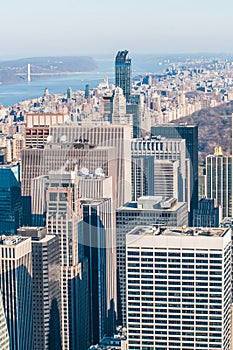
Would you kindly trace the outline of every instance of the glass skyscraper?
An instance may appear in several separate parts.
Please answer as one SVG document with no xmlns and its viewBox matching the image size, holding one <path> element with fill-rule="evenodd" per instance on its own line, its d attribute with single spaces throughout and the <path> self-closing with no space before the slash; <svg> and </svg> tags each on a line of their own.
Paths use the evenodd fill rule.
<svg viewBox="0 0 233 350">
<path fill-rule="evenodd" d="M 22 222 L 22 213 L 21 190 L 19 178 L 19 165 L 13 166 L 0 166 L 0 180 L 1 178 L 0 185 L 0 234 L 12 235 L 16 233 L 17 228 L 19 228 Z"/>
<path fill-rule="evenodd" d="M 115 83 L 116 87 L 121 87 L 123 91 L 124 95 L 127 101 L 129 99 L 131 92 L 131 60 L 128 56 L 128 52 L 129 51 L 126 50 L 122 51 L 118 51 L 118 52 L 115 59 Z"/>
</svg>

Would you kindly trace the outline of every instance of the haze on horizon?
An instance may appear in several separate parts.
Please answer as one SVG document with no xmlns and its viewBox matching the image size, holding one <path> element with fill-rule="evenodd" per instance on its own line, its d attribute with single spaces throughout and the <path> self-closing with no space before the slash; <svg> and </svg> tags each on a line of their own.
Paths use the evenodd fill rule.
<svg viewBox="0 0 233 350">
<path fill-rule="evenodd" d="M 43 56 L 49 56 L 115 54 L 118 49 L 129 49 L 130 53 L 144 54 L 193 53 L 206 52 L 219 53 L 233 53 L 232 40 L 233 24 L 232 20 L 233 4 L 232 0 L 224 0 L 220 2 L 216 0 L 196 0 L 192 2 L 185 0 L 171 0 L 163 1 L 149 0 L 145 2 L 138 0 L 120 0 L 114 1 L 104 0 L 98 1 L 70 0 L 66 2 L 59 0 L 43 0 L 31 2 L 30 0 L 8 0 L 1 5 L 1 28 L 0 35 L 1 49 L 0 58 L 9 58 Z"/>
</svg>

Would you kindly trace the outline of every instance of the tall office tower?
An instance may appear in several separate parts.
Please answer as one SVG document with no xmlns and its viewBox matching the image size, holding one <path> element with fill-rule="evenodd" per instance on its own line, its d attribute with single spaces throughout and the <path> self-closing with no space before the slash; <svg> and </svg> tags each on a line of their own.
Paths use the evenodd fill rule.
<svg viewBox="0 0 233 350">
<path fill-rule="evenodd" d="M 154 160 L 154 194 L 157 196 L 161 196 L 164 198 L 170 198 L 168 197 L 178 198 L 179 193 L 178 188 L 178 177 L 179 165 L 179 161 L 174 161 L 166 159 L 162 160 Z"/>
<path fill-rule="evenodd" d="M 31 239 L 17 236 L 1 236 L 0 243 L 0 289 L 2 293 L 3 305 L 6 318 L 11 350 L 34 350 L 33 323 L 32 287 L 32 260 Z"/>
<path fill-rule="evenodd" d="M 190 208 L 190 222 L 192 222 L 193 214 L 193 210 L 198 208 L 198 128 L 196 125 L 178 124 L 180 125 L 172 124 L 163 125 L 155 126 L 151 128 L 151 136 L 160 136 L 168 138 L 179 139 L 185 139 L 186 143 L 186 158 L 190 160 L 190 188 L 191 193 Z M 186 185 L 188 189 L 189 185 Z"/>
<path fill-rule="evenodd" d="M 178 198 L 179 202 L 186 201 L 185 187 L 186 179 L 186 168 L 185 159 L 186 157 L 185 140 L 158 138 L 156 137 L 151 139 L 133 139 L 131 143 L 132 169 L 132 196 L 133 200 L 145 195 L 156 195 L 155 189 L 158 187 L 155 177 L 158 172 L 159 163 L 156 161 L 169 160 L 172 162 L 178 161 L 179 166 L 178 171 Z M 174 181 L 176 176 L 174 173 Z"/>
<path fill-rule="evenodd" d="M 123 93 L 123 89 L 117 86 L 114 92 L 113 103 L 113 117 L 125 117 L 126 113 L 126 101 L 125 97 Z"/>
<path fill-rule="evenodd" d="M 215 199 L 211 199 L 203 198 L 198 202 L 198 209 L 195 209 L 193 213 L 193 226 L 196 227 L 219 227 L 220 224 L 222 220 L 222 210 L 221 206 L 217 206 L 215 203 Z"/>
<path fill-rule="evenodd" d="M 84 168 L 87 168 L 87 171 L 94 174 L 97 169 L 101 168 L 106 176 L 112 176 L 114 186 L 116 182 L 116 162 L 120 162 L 115 155 L 115 149 L 112 147 L 95 147 L 87 142 L 75 141 L 72 142 L 50 143 L 43 149 L 26 149 L 22 151 L 22 159 L 21 174 L 23 210 L 24 214 L 23 220 L 23 224 L 27 226 L 32 226 L 31 214 L 33 203 L 31 203 L 32 191 L 32 179 L 43 175 L 47 175 L 50 171 L 57 171 L 62 169 L 69 170 L 75 170 L 80 171 Z M 36 214 L 40 214 L 34 211 L 33 215 Z M 39 226 L 44 224 L 38 222 Z M 113 191 L 117 192 L 115 187 Z"/>
<path fill-rule="evenodd" d="M 127 258 L 126 263 L 127 273 L 127 326 L 128 350 L 156 349 L 174 349 L 181 350 L 212 349 L 231 350 L 231 306 L 232 302 L 231 281 L 231 230 L 219 228 L 194 229 L 190 228 L 175 228 L 162 231 L 148 227 L 141 226 L 134 229 L 127 234 L 126 243 Z"/>
<path fill-rule="evenodd" d="M 9 343 L 9 336 L 6 321 L 3 305 L 2 296 L 1 290 L 0 292 L 0 335 L 1 333 L 0 340 L 0 349 L 3 350 L 10 350 Z"/>
<path fill-rule="evenodd" d="M 54 234 L 59 236 L 60 242 L 60 260 L 61 282 L 61 321 L 62 343 L 62 350 L 82 350 L 90 346 L 89 342 L 88 295 L 88 267 L 80 241 L 83 242 L 82 221 L 82 210 L 81 212 L 78 190 L 78 181 L 76 173 L 73 171 L 68 172 L 62 171 L 49 173 L 49 180 L 46 198 L 47 202 L 47 228 L 48 234 Z"/>
<path fill-rule="evenodd" d="M 131 94 L 132 79 L 131 76 L 131 60 L 128 56 L 128 51 L 126 50 L 124 51 L 118 51 L 118 52 L 115 59 L 115 86 L 118 87 L 122 88 L 126 100 L 128 100 Z"/>
<path fill-rule="evenodd" d="M 115 216 L 111 209 L 111 199 L 86 199 L 81 201 L 83 210 L 84 247 L 85 255 L 88 259 L 89 267 L 89 285 L 90 307 L 90 319 L 91 343 L 96 344 L 106 335 L 110 336 L 114 335 L 117 305 L 116 288 L 116 255 Z"/>
<path fill-rule="evenodd" d="M 131 134 L 133 138 L 133 115 L 131 114 L 127 114 L 126 109 L 126 100 L 123 94 L 123 90 L 119 87 L 118 86 L 115 90 L 113 100 L 113 105 L 112 120 L 112 124 L 123 124 L 130 125 L 131 127 Z"/>
<path fill-rule="evenodd" d="M 61 350 L 60 319 L 60 274 L 59 237 L 55 235 L 46 235 L 46 228 L 40 227 L 23 227 L 18 230 L 18 234 L 25 237 L 31 237 L 32 249 L 32 279 L 33 301 L 33 315 L 34 337 L 34 350 L 57 350 Z"/>
<path fill-rule="evenodd" d="M 221 148 L 216 147 L 214 155 L 208 155 L 206 158 L 206 182 L 205 193 L 206 197 L 212 199 L 216 199 L 216 204 L 222 207 L 222 213 L 223 217 L 233 217 L 232 210 L 232 156 L 223 155 Z"/>
<path fill-rule="evenodd" d="M 140 197 L 137 202 L 130 202 L 117 209 L 116 216 L 117 247 L 117 266 L 118 288 L 118 323 L 126 327 L 126 233 L 139 225 L 146 225 L 175 226 L 179 225 L 183 226 L 188 224 L 188 210 L 187 203 L 183 202 L 177 202 L 176 199 L 164 200 L 160 197 Z"/>
<path fill-rule="evenodd" d="M 9 234 L 11 235 L 16 233 L 17 228 L 21 226 L 22 220 L 22 207 L 21 190 L 19 174 L 19 165 L 11 166 L 6 166 L 2 165 L 4 166 L 0 166 L 0 234 Z"/>
<path fill-rule="evenodd" d="M 66 134 L 67 142 L 73 142 L 80 139 L 87 140 L 93 145 L 101 146 L 107 149 L 110 147 L 115 147 L 115 155 L 112 161 L 116 162 L 114 172 L 116 176 L 116 180 L 112 182 L 116 184 L 115 188 L 116 196 L 116 207 L 120 206 L 131 199 L 131 154 L 130 150 L 131 134 L 131 127 L 126 125 L 92 124 L 77 124 L 73 124 L 58 126 L 52 126 L 50 129 L 50 135 L 53 139 L 55 143 L 60 143 L 61 137 Z M 108 175 L 114 176 L 114 174 L 108 174 L 102 166 L 105 174 Z"/>
</svg>

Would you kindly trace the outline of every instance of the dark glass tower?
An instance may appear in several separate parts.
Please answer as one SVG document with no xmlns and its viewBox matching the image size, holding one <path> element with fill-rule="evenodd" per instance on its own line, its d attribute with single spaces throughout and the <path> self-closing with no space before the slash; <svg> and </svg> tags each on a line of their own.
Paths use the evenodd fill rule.
<svg viewBox="0 0 233 350">
<path fill-rule="evenodd" d="M 19 165 L 13 166 L 0 166 L 0 180 L 1 178 L 0 185 L 0 234 L 5 234 L 10 235 L 15 234 L 18 229 L 22 223 L 22 211 L 21 188 L 19 178 Z"/>
<path fill-rule="evenodd" d="M 91 341 L 92 344 L 98 343 L 106 336 L 110 336 L 114 335 L 116 314 L 115 312 L 114 285 L 115 263 L 113 263 L 114 255 L 114 251 L 112 243 L 114 241 L 113 232 L 113 216 L 111 210 L 111 203 L 110 199 L 90 199 L 82 201 L 83 215 L 84 249 L 85 256 L 88 258 L 89 274 L 89 307 L 90 319 Z"/>
<path fill-rule="evenodd" d="M 198 208 L 198 128 L 196 125 L 178 124 L 180 125 L 172 124 L 163 125 L 155 126 L 151 128 L 151 136 L 160 136 L 168 138 L 179 139 L 186 139 L 186 157 L 190 162 L 190 198 L 191 196 L 190 203 L 190 224 L 192 224 L 193 214 L 193 210 Z"/>
<path fill-rule="evenodd" d="M 126 50 L 124 51 L 118 51 L 118 52 L 115 59 L 115 85 L 122 88 L 123 90 L 124 95 L 127 101 L 128 101 L 129 98 L 131 93 L 131 60 L 128 56 L 128 51 Z"/>
</svg>

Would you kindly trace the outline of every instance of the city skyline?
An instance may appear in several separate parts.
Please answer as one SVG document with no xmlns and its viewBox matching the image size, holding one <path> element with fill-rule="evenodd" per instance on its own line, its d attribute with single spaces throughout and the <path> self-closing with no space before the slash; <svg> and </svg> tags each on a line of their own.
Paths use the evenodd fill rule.
<svg viewBox="0 0 233 350">
<path fill-rule="evenodd" d="M 2 27 L 7 29 L 0 33 L 2 48 L 2 57 L 17 57 L 49 55 L 56 55 L 111 54 L 115 53 L 117 47 L 129 48 L 132 53 L 162 53 L 229 52 L 230 35 L 232 27 L 230 15 L 233 5 L 229 0 L 225 0 L 220 7 L 216 0 L 212 1 L 208 0 L 204 2 L 197 0 L 192 8 L 185 0 L 170 1 L 156 3 L 150 0 L 145 7 L 138 1 L 130 0 L 126 3 L 121 0 L 111 4 L 105 0 L 100 3 L 96 3 L 92 0 L 87 3 L 71 0 L 65 6 L 53 0 L 48 3 L 43 0 L 35 8 L 28 0 L 24 0 L 19 3 L 13 0 L 3 4 L 1 8 L 2 20 Z M 120 18 L 122 25 L 115 19 Z"/>
</svg>

